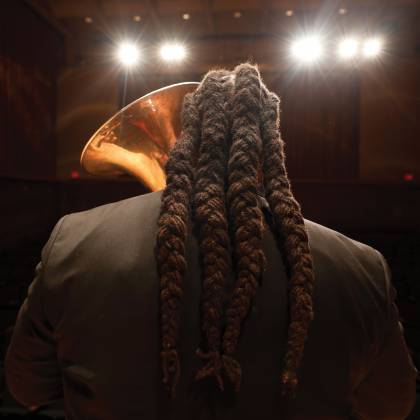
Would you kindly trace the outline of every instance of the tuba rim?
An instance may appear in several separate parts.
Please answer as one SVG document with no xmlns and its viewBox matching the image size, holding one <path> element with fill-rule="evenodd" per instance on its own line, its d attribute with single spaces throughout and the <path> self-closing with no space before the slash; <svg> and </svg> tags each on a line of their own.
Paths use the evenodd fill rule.
<svg viewBox="0 0 420 420">
<path fill-rule="evenodd" d="M 183 82 L 165 86 L 140 97 L 136 99 L 119 110 L 100 126 L 89 139 L 82 150 L 80 157 L 80 166 L 88 173 L 95 176 L 111 178 L 120 177 L 127 174 L 133 176 L 154 191 L 154 184 L 153 180 L 144 179 L 138 176 L 123 165 L 119 165 L 112 162 L 113 157 L 112 154 L 105 154 L 97 153 L 103 143 L 117 144 L 116 141 L 120 141 L 124 136 L 120 134 L 115 135 L 115 132 L 122 129 L 134 121 L 143 111 L 146 112 L 151 109 L 155 110 L 155 104 L 163 108 L 166 119 L 172 120 L 183 101 L 185 94 L 192 92 L 199 86 L 199 82 Z M 154 141 L 155 148 L 160 150 L 164 153 L 169 153 L 173 145 L 174 139 L 173 133 L 165 139 L 164 128 L 163 133 L 159 133 L 158 141 Z M 143 140 L 141 136 L 139 136 L 138 144 L 140 145 Z M 112 141 L 108 139 L 113 136 L 116 140 Z M 125 152 L 133 154 L 128 148 Z M 142 116 L 147 124 L 146 116 Z M 163 126 L 170 124 L 168 120 Z M 160 162 L 153 162 L 154 166 Z M 159 124 L 156 127 L 160 128 Z M 159 103 L 160 100 L 163 104 Z"/>
</svg>

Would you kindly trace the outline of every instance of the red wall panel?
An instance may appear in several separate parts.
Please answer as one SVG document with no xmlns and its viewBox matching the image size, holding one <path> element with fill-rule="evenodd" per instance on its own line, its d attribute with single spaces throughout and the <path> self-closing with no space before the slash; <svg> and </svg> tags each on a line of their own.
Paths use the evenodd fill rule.
<svg viewBox="0 0 420 420">
<path fill-rule="evenodd" d="M 55 144 L 54 133 L 56 98 L 56 77 L 64 43 L 61 35 L 44 19 L 35 12 L 22 0 L 3 2 L 0 18 L 0 176 L 23 178 L 55 178 Z"/>
</svg>

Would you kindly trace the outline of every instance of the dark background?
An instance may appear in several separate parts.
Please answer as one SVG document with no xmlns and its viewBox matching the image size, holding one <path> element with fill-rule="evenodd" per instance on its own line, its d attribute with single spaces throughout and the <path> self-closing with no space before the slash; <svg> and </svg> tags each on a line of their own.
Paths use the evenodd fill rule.
<svg viewBox="0 0 420 420">
<path fill-rule="evenodd" d="M 258 63 L 265 81 L 282 99 L 281 130 L 286 143 L 287 161 L 294 192 L 301 204 L 306 217 L 375 247 L 385 255 L 391 267 L 407 341 L 416 364 L 420 366 L 420 78 L 420 3 L 415 0 L 328 1 L 318 0 L 155 0 L 145 1 L 123 0 L 40 0 L 36 1 L 6 0 L 0 6 L 0 351 L 3 358 L 17 310 L 24 298 L 42 247 L 59 216 L 146 192 L 138 182 L 95 179 L 82 171 L 79 165 L 80 152 L 91 135 L 123 105 L 154 89 L 176 82 L 199 81 L 208 69 L 222 66 L 230 68 L 246 60 Z M 298 68 L 287 54 L 288 44 L 301 30 L 325 30 L 331 40 L 348 33 L 378 34 L 384 38 L 385 48 L 379 59 L 344 63 L 328 57 L 309 69 Z M 113 52 L 118 41 L 126 37 L 136 38 L 143 47 L 143 59 L 138 69 L 128 75 L 126 98 L 123 94 L 124 73 L 115 62 Z M 178 65 L 165 66 L 159 62 L 155 51 L 161 40 L 181 39 L 188 47 L 188 61 Z M 22 415 L 2 385 L 0 412 L 9 418 Z M 190 13 L 190 20 L 181 18 L 184 13 Z M 293 16 L 286 16 L 286 10 L 293 10 Z M 139 23 L 132 19 L 140 15 Z"/>
</svg>

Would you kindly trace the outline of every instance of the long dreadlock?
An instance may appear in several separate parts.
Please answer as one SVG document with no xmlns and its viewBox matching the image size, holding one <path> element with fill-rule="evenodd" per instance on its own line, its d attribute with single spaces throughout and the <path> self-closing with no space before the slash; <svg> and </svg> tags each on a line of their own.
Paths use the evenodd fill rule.
<svg viewBox="0 0 420 420">
<path fill-rule="evenodd" d="M 313 317 L 312 298 L 314 275 L 307 234 L 299 205 L 293 197 L 284 162 L 284 146 L 279 133 L 279 98 L 264 87 L 257 68 L 248 64 L 241 64 L 231 73 L 223 70 L 208 72 L 195 93 L 186 95 L 182 112 L 182 133 L 171 154 L 166 167 L 167 185 L 163 193 L 157 233 L 156 256 L 161 288 L 161 335 L 163 380 L 173 395 L 180 372 L 177 345 L 183 289 L 182 283 L 186 268 L 185 245 L 190 217 L 198 229 L 202 274 L 201 319 L 205 350 L 199 349 L 196 354 L 207 361 L 197 374 L 197 379 L 214 376 L 223 390 L 223 375 L 229 379 L 238 392 L 241 380 L 241 369 L 235 355 L 242 324 L 248 313 L 264 268 L 265 259 L 262 247 L 263 222 L 258 203 L 258 192 L 263 182 L 269 207 L 273 216 L 275 232 L 287 260 L 290 273 L 289 287 L 290 315 L 286 354 L 281 378 L 283 394 L 292 396 L 298 384 L 298 372 L 310 323 Z M 232 243 L 234 254 L 235 283 L 225 312 L 226 326 L 222 332 L 223 300 L 226 287 L 226 277 L 231 265 L 230 248 Z M 263 181 L 258 177 L 261 166 L 263 170 Z"/>
<path fill-rule="evenodd" d="M 199 228 L 199 237 L 202 271 L 202 329 L 206 339 L 207 352 L 200 349 L 196 352 L 200 357 L 209 361 L 197 374 L 197 380 L 213 375 L 216 377 L 219 387 L 223 390 L 223 382 L 221 374 L 220 346 L 221 338 L 220 326 L 222 314 L 222 300 L 225 288 L 225 279 L 230 267 L 229 236 L 225 197 L 226 169 L 229 149 L 228 144 L 228 131 L 229 123 L 226 106 L 229 89 L 233 81 L 227 76 L 227 72 L 210 72 L 202 84 L 202 92 L 203 100 L 199 109 L 202 114 L 202 137 L 196 169 L 194 203 L 194 219 Z"/>
</svg>

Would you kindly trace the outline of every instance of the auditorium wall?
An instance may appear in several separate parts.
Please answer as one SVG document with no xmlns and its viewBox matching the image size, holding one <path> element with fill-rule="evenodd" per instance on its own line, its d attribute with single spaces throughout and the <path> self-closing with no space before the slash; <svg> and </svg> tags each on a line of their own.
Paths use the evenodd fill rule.
<svg viewBox="0 0 420 420">
<path fill-rule="evenodd" d="M 339 180 L 374 183 L 394 183 L 416 181 L 420 176 L 420 124 L 417 117 L 420 111 L 418 98 L 420 90 L 420 59 L 408 51 L 405 56 L 398 57 L 387 54 L 379 61 L 356 67 L 323 68 L 308 72 L 296 73 L 293 69 L 281 64 L 261 62 L 262 73 L 269 87 L 281 95 L 281 131 L 286 144 L 290 175 L 293 179 L 332 182 Z M 75 170 L 80 172 L 76 176 L 86 176 L 79 168 L 79 159 L 83 146 L 90 136 L 121 106 L 153 90 L 171 83 L 200 80 L 206 70 L 200 66 L 166 72 L 146 66 L 129 75 L 125 98 L 123 99 L 123 72 L 116 69 L 115 64 L 100 65 L 84 64 L 66 68 L 59 78 L 58 139 L 57 172 L 60 179 L 70 178 Z M 242 60 L 238 59 L 220 63 L 231 68 Z M 267 48 L 267 53 L 260 57 L 265 60 L 271 48 Z"/>
<path fill-rule="evenodd" d="M 51 179 L 55 177 L 55 165 L 56 147 L 55 139 L 56 79 L 64 48 L 63 35 L 32 8 L 22 1 L 7 1 L 7 13 L 0 13 L 0 176 L 34 179 Z M 25 32 L 25 36 L 21 36 L 21 32 Z"/>
<path fill-rule="evenodd" d="M 362 73 L 362 79 L 360 110 L 360 180 L 372 181 L 384 183 L 411 182 L 420 182 L 420 76 L 420 55 L 402 56 L 384 57 L 383 62 L 378 64 L 374 69 L 368 69 Z"/>
</svg>

